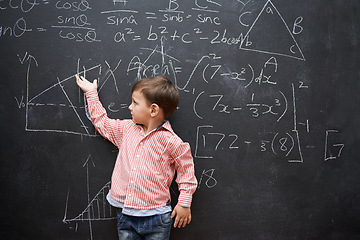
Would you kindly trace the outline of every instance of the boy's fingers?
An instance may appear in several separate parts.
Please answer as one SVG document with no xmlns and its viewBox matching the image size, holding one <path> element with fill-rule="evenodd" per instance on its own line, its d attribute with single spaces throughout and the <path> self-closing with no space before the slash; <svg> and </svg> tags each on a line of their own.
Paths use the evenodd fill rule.
<svg viewBox="0 0 360 240">
<path fill-rule="evenodd" d="M 183 223 L 183 220 L 181 219 L 179 219 L 178 224 L 177 223 L 178 228 L 182 227 Z M 175 227 L 176 227 L 176 226 L 175 225 Z"/>
<path fill-rule="evenodd" d="M 179 228 L 184 227 L 191 222 L 191 217 L 187 218 L 183 218 L 185 219 L 178 218 L 180 219 L 175 219 L 174 227 L 178 227 Z"/>
<path fill-rule="evenodd" d="M 176 216 L 174 223 L 174 227 L 177 227 L 178 223 L 178 221 L 179 221 L 177 217 Z"/>
<path fill-rule="evenodd" d="M 191 217 L 189 217 L 185 219 L 183 226 L 184 227 L 187 225 L 185 224 L 189 224 L 191 220 Z"/>
<path fill-rule="evenodd" d="M 81 81 L 78 75 L 74 75 L 76 76 L 76 82 L 79 87 L 81 83 L 80 81 Z"/>
<path fill-rule="evenodd" d="M 79 77 L 78 75 L 74 75 L 76 76 L 76 80 L 78 83 L 82 83 L 84 80 L 85 79 L 81 76 Z"/>
<path fill-rule="evenodd" d="M 185 227 L 187 223 L 186 219 L 184 222 L 183 220 L 182 226 L 179 226 L 179 229 L 181 227 Z"/>
<path fill-rule="evenodd" d="M 184 227 L 191 222 L 191 214 L 187 215 L 188 216 L 181 217 L 178 215 L 177 214 L 176 209 L 174 209 L 171 214 L 171 218 L 174 218 L 175 217 L 174 221 L 174 225 L 172 225 L 176 228 L 177 227 L 179 228 Z"/>
</svg>

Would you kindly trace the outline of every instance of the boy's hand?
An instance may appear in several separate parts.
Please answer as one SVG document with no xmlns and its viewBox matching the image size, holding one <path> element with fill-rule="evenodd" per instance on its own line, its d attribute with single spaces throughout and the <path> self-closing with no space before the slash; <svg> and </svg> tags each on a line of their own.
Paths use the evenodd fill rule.
<svg viewBox="0 0 360 240">
<path fill-rule="evenodd" d="M 191 211 L 189 207 L 184 207 L 177 205 L 176 205 L 171 215 L 171 218 L 173 218 L 176 216 L 174 223 L 174 227 L 179 227 L 177 228 L 184 227 L 185 227 L 185 225 L 190 223 L 191 221 Z"/>
<path fill-rule="evenodd" d="M 93 83 L 90 82 L 83 77 L 82 76 L 80 77 L 77 75 L 75 75 L 76 79 L 76 82 L 77 84 L 85 93 L 91 90 L 96 90 L 97 88 L 97 80 L 94 80 Z"/>
</svg>

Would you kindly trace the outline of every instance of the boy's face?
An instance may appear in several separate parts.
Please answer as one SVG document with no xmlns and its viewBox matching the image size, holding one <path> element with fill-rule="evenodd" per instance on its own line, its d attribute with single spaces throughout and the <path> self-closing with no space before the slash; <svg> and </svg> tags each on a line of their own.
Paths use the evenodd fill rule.
<svg viewBox="0 0 360 240">
<path fill-rule="evenodd" d="M 129 105 L 129 109 L 131 112 L 132 117 L 133 121 L 137 124 L 147 125 L 148 120 L 152 117 L 150 116 L 151 110 L 151 105 L 149 105 L 145 97 L 140 91 L 141 90 L 135 90 L 132 94 L 132 102 L 130 106 Z"/>
</svg>

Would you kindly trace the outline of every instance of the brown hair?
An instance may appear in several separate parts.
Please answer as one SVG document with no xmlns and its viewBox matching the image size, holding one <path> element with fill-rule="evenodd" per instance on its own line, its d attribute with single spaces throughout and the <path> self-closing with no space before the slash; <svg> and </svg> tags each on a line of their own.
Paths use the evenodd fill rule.
<svg viewBox="0 0 360 240">
<path fill-rule="evenodd" d="M 132 88 L 132 92 L 139 90 L 144 95 L 150 105 L 154 103 L 158 105 L 163 111 L 165 119 L 171 116 L 175 110 L 179 102 L 179 95 L 178 91 L 176 87 L 167 77 L 163 76 L 156 76 L 144 78 L 134 84 Z"/>
</svg>

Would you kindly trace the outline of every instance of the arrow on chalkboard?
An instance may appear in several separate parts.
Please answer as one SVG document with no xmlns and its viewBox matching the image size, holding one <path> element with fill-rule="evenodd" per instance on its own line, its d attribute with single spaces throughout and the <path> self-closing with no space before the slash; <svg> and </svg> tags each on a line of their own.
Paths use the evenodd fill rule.
<svg viewBox="0 0 360 240">
<path fill-rule="evenodd" d="M 305 58 L 299 46 L 285 21 L 273 3 L 269 0 L 268 0 L 262 9 L 249 29 L 245 36 L 242 40 L 240 44 L 239 49 L 263 53 L 283 56 L 305 61 Z"/>
<path fill-rule="evenodd" d="M 62 221 L 66 224 L 74 222 L 77 224 L 79 222 L 87 222 L 89 226 L 90 239 L 93 239 L 93 230 L 92 221 L 100 221 L 111 220 L 116 219 L 115 213 L 110 205 L 106 199 L 107 194 L 110 190 L 111 182 L 106 183 L 91 200 L 90 197 L 90 191 L 89 165 L 96 166 L 92 159 L 91 155 L 89 155 L 82 167 L 86 168 L 87 176 L 86 174 L 87 186 L 87 200 L 88 204 L 84 210 L 74 218 L 67 218 L 70 192 L 70 188 L 67 194 L 65 208 L 65 212 L 64 217 Z"/>
</svg>

